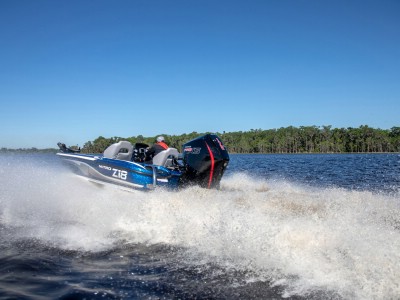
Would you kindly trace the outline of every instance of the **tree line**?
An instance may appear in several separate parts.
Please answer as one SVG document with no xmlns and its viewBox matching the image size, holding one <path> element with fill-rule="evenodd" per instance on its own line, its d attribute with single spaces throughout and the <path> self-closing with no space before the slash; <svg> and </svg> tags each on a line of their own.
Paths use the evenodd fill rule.
<svg viewBox="0 0 400 300">
<path fill-rule="evenodd" d="M 35 147 L 27 148 L 18 148 L 14 149 L 3 147 L 1 148 L 0 149 L 0 153 L 56 153 L 58 149 L 52 148 L 39 149 Z"/>
<path fill-rule="evenodd" d="M 330 125 L 326 126 L 306 126 L 294 127 L 292 126 L 266 130 L 258 129 L 251 129 L 250 131 L 228 132 L 216 133 L 222 140 L 230 153 L 369 153 L 400 152 L 400 127 L 393 127 L 390 129 L 378 129 L 363 125 L 357 128 L 334 128 Z M 125 138 L 119 137 L 107 138 L 100 136 L 93 141 L 89 141 L 85 143 L 81 150 L 84 153 L 101 153 L 110 145 L 121 140 L 126 140 L 134 144 L 138 142 L 145 143 L 150 145 L 154 142 L 156 137 L 145 137 L 140 135 Z M 167 142 L 170 146 L 180 150 L 183 144 L 205 133 L 192 132 L 188 134 L 176 135 L 163 134 Z"/>
</svg>

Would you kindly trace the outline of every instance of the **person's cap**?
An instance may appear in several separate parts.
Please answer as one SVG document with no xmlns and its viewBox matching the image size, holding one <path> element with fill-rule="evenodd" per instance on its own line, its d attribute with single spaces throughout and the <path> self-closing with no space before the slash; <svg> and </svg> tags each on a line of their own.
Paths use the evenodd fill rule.
<svg viewBox="0 0 400 300">
<path fill-rule="evenodd" d="M 157 136 L 157 142 L 161 142 L 164 141 L 164 137 L 163 136 L 159 136 L 158 138 Z"/>
</svg>

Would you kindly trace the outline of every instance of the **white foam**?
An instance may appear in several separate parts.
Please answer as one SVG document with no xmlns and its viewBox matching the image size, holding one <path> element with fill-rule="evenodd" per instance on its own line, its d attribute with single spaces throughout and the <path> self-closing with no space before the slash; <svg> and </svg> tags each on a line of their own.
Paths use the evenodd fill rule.
<svg viewBox="0 0 400 300">
<path fill-rule="evenodd" d="M 194 187 L 178 192 L 163 191 L 130 193 L 96 185 L 83 181 L 67 173 L 60 173 L 56 170 L 24 165 L 3 165 L 1 174 L 0 219 L 3 225 L 19 228 L 17 238 L 34 238 L 64 249 L 96 251 L 112 248 L 114 243 L 123 239 L 130 243 L 167 244 L 187 248 L 187 262 L 194 262 L 206 259 L 222 266 L 253 272 L 251 280 L 270 280 L 276 285 L 284 285 L 288 296 L 296 294 L 304 295 L 315 289 L 332 290 L 347 298 L 366 299 L 383 299 L 396 298 L 400 293 L 400 197 L 339 189 L 323 189 L 297 185 L 283 181 L 267 181 L 237 174 L 223 180 L 220 190 L 207 190 Z"/>
</svg>

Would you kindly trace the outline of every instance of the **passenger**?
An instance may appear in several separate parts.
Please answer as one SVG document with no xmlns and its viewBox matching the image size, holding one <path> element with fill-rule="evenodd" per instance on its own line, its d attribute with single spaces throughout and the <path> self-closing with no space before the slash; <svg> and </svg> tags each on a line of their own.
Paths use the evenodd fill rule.
<svg viewBox="0 0 400 300">
<path fill-rule="evenodd" d="M 154 144 L 149 148 L 148 148 L 146 153 L 147 161 L 152 160 L 153 157 L 162 151 L 163 151 L 169 148 L 170 147 L 166 144 L 163 136 L 159 136 L 156 140 L 156 143 Z"/>
</svg>

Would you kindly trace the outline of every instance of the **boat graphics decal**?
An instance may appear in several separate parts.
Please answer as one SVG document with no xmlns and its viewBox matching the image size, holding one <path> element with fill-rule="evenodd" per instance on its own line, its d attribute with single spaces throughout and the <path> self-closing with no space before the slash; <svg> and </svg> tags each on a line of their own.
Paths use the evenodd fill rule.
<svg viewBox="0 0 400 300">
<path fill-rule="evenodd" d="M 183 150 L 183 151 L 188 152 L 191 154 L 199 154 L 201 150 L 201 148 L 199 147 L 192 147 L 188 146 L 189 147 L 185 147 Z"/>
<path fill-rule="evenodd" d="M 211 168 L 209 178 L 208 184 L 208 188 L 210 188 L 212 183 L 214 171 L 214 156 L 209 145 L 208 145 L 206 141 L 205 144 L 206 144 L 209 154 L 210 154 L 211 164 Z"/>
<path fill-rule="evenodd" d="M 87 172 L 89 173 L 91 177 L 104 180 L 105 181 L 117 183 L 121 184 L 121 180 L 120 177 L 115 176 L 116 178 L 111 177 L 103 174 L 91 165 L 81 161 L 71 160 L 67 160 L 70 162 L 79 166 L 83 165 L 87 167 L 89 171 Z M 147 185 L 149 185 L 149 183 L 143 184 L 139 184 L 127 181 L 125 178 L 124 184 L 133 187 L 139 188 L 143 188 Z M 125 171 L 124 171 L 124 172 L 128 173 Z"/>
<path fill-rule="evenodd" d="M 87 160 L 94 161 L 98 159 L 98 157 L 94 156 L 79 155 L 63 153 L 57 153 L 57 155 L 66 157 L 70 157 L 82 159 Z"/>
</svg>

